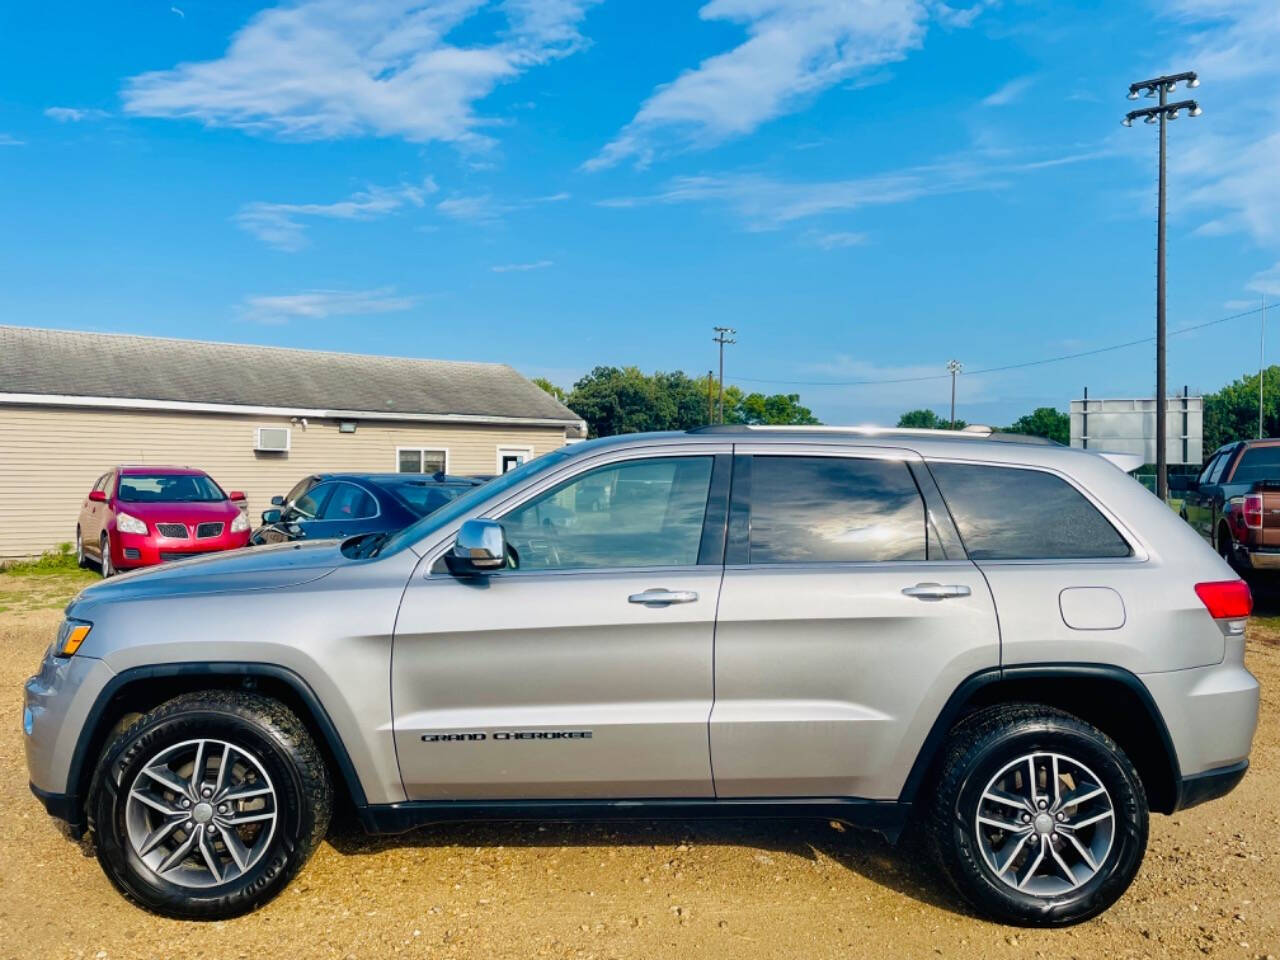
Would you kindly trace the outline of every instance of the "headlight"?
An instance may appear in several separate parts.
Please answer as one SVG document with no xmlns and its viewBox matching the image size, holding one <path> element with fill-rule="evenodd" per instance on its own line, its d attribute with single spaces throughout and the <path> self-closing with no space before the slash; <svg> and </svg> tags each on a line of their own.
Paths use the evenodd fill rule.
<svg viewBox="0 0 1280 960">
<path fill-rule="evenodd" d="M 117 529 L 121 532 L 133 534 L 140 534 L 144 535 L 148 533 L 146 522 L 125 513 L 117 513 L 116 518 L 116 523 Z"/>
<path fill-rule="evenodd" d="M 79 620 L 65 619 L 60 627 L 55 644 L 55 655 L 61 657 L 69 657 L 75 654 L 91 631 L 91 624 Z"/>
<path fill-rule="evenodd" d="M 250 528 L 249 518 L 245 512 L 239 511 L 230 526 L 230 532 L 234 533 L 248 531 Z"/>
</svg>

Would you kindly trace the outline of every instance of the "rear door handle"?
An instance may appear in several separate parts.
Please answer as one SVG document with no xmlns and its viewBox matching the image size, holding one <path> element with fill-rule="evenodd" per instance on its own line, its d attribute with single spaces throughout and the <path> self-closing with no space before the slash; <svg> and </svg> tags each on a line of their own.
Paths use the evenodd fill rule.
<svg viewBox="0 0 1280 960">
<path fill-rule="evenodd" d="M 699 596 L 697 592 L 691 591 L 671 591 L 660 588 L 655 588 L 628 596 L 628 602 L 653 607 L 660 607 L 678 603 L 687 603 L 696 602 Z"/>
<path fill-rule="evenodd" d="M 901 591 L 904 595 L 926 601 L 939 601 L 944 599 L 969 596 L 972 592 L 968 585 L 944 585 L 936 583 L 921 583 L 914 586 L 905 588 Z"/>
</svg>

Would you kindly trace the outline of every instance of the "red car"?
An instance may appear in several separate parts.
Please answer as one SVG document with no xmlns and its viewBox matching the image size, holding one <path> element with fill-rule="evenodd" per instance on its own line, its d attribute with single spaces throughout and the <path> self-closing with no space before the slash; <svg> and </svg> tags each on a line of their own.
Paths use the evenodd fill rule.
<svg viewBox="0 0 1280 960">
<path fill-rule="evenodd" d="M 89 558 L 98 560 L 105 578 L 117 571 L 246 546 L 251 533 L 247 516 L 238 506 L 246 497 L 236 490 L 227 495 L 205 472 L 188 468 L 123 466 L 111 470 L 99 478 L 82 505 L 76 529 L 76 553 L 81 565 Z"/>
</svg>

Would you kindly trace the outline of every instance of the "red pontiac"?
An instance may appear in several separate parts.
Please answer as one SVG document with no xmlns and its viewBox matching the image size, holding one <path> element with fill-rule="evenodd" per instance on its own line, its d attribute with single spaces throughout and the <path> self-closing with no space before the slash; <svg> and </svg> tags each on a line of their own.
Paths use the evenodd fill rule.
<svg viewBox="0 0 1280 960">
<path fill-rule="evenodd" d="M 246 546 L 250 535 L 248 519 L 240 507 L 245 495 L 237 490 L 228 494 L 203 471 L 188 468 L 131 466 L 120 466 L 100 476 L 82 505 L 76 529 L 76 548 L 78 561 L 98 560 L 105 578 L 116 572 Z"/>
</svg>

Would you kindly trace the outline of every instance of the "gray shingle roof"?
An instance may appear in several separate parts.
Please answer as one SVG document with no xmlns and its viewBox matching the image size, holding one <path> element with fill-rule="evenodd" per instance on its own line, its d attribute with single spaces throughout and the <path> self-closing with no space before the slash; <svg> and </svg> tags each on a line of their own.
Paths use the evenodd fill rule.
<svg viewBox="0 0 1280 960">
<path fill-rule="evenodd" d="M 576 422 L 581 418 L 508 365 L 377 356 L 148 337 L 0 326 L 0 393 L 137 399 L 333 411 L 505 418 L 533 418 Z"/>
</svg>

